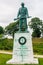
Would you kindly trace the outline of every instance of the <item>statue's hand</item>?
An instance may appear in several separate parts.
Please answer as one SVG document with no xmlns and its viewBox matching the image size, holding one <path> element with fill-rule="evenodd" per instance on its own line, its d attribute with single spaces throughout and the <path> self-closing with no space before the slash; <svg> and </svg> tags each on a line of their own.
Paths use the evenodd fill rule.
<svg viewBox="0 0 43 65">
<path fill-rule="evenodd" d="M 31 18 L 31 16 L 27 16 L 26 18 Z"/>
</svg>

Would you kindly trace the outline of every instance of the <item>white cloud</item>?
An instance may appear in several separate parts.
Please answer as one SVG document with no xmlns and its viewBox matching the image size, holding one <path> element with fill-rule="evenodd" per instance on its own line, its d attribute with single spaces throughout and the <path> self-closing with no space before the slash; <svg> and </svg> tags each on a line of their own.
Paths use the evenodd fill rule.
<svg viewBox="0 0 43 65">
<path fill-rule="evenodd" d="M 26 7 L 28 8 L 29 14 L 30 16 L 35 17 L 36 16 L 42 19 L 43 19 L 43 0 L 0 0 L 0 25 L 4 26 L 8 24 L 13 21 L 13 20 L 17 15 L 18 10 L 20 6 L 21 2 L 24 2 Z"/>
</svg>

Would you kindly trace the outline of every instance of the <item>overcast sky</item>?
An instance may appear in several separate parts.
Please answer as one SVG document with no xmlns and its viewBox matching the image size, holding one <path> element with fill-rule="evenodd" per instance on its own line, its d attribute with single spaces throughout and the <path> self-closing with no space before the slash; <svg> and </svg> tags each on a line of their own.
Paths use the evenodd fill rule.
<svg viewBox="0 0 43 65">
<path fill-rule="evenodd" d="M 43 0 L 0 0 L 0 26 L 4 26 L 4 27 L 10 23 L 13 22 L 13 19 L 16 18 L 18 10 L 20 7 L 21 2 L 24 2 L 26 7 L 28 8 L 29 15 L 33 17 L 38 17 L 43 20 Z"/>
</svg>

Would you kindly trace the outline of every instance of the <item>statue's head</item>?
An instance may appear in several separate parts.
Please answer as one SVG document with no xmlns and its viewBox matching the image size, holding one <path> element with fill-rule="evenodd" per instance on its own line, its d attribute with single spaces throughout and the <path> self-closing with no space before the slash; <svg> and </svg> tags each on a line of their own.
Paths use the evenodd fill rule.
<svg viewBox="0 0 43 65">
<path fill-rule="evenodd" d="M 21 6 L 24 7 L 24 3 L 22 1 Z"/>
</svg>

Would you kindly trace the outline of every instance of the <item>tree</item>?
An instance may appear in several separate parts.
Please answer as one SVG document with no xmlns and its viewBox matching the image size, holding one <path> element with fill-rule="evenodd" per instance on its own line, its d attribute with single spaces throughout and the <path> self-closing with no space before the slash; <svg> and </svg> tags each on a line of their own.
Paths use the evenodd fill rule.
<svg viewBox="0 0 43 65">
<path fill-rule="evenodd" d="M 42 20 L 38 19 L 40 18 L 34 17 L 36 18 L 32 18 L 29 25 L 31 29 L 32 27 L 33 31 L 32 36 L 35 37 L 40 37 L 41 33 L 40 28 L 42 24 Z"/>
<path fill-rule="evenodd" d="M 14 22 L 10 23 L 7 27 L 6 25 L 5 31 L 6 29 L 6 33 L 8 33 L 14 35 L 15 32 L 19 30 L 19 21 Z"/>
<path fill-rule="evenodd" d="M 4 30 L 2 26 L 0 26 L 0 34 L 3 34 L 4 32 Z"/>
<path fill-rule="evenodd" d="M 33 37 L 40 37 L 41 33 L 40 29 L 38 28 L 37 28 L 33 31 L 32 36 Z"/>
<path fill-rule="evenodd" d="M 42 23 L 41 30 L 42 36 L 43 38 L 43 21 Z"/>
</svg>

